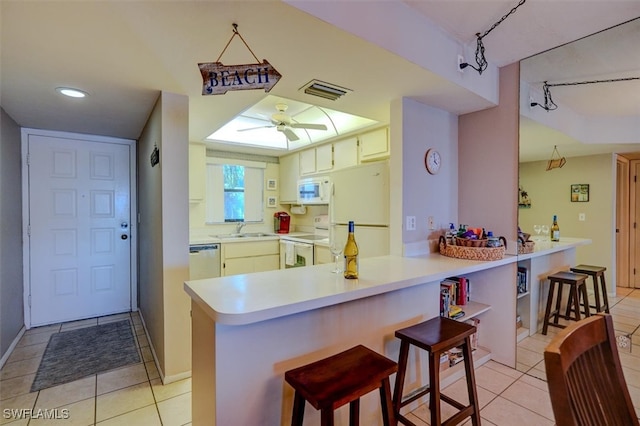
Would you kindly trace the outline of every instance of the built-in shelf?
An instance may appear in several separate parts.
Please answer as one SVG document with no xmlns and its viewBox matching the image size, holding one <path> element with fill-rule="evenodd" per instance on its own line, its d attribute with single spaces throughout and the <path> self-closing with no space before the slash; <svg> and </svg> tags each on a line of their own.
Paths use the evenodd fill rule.
<svg viewBox="0 0 640 426">
<path fill-rule="evenodd" d="M 458 305 L 466 314 L 456 320 L 462 321 L 470 319 L 487 311 L 491 309 L 490 305 L 483 304 L 477 302 L 469 301 L 464 305 Z"/>
</svg>

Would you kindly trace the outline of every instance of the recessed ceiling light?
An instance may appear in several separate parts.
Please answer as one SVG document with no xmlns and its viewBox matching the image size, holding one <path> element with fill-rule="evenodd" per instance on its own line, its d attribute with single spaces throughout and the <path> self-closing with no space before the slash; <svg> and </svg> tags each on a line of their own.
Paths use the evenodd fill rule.
<svg viewBox="0 0 640 426">
<path fill-rule="evenodd" d="M 77 89 L 66 87 L 59 87 L 55 89 L 59 93 L 66 96 L 76 98 L 83 98 L 89 95 L 85 92 Z"/>
</svg>

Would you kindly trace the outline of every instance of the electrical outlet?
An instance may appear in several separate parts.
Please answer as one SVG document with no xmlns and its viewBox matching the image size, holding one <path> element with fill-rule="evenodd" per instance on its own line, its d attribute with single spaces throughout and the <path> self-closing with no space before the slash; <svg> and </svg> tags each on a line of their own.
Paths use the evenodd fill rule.
<svg viewBox="0 0 640 426">
<path fill-rule="evenodd" d="M 416 217 L 414 216 L 407 216 L 406 219 L 406 230 L 409 231 L 416 230 Z"/>
<path fill-rule="evenodd" d="M 429 216 L 428 219 L 428 229 L 431 230 L 435 230 L 434 216 Z"/>
<path fill-rule="evenodd" d="M 458 55 L 457 58 L 458 70 L 460 73 L 464 73 L 464 69 L 460 67 L 461 64 L 465 62 L 464 58 L 462 55 Z"/>
<path fill-rule="evenodd" d="M 581 221 L 585 221 L 586 219 L 586 214 L 584 213 L 579 213 L 579 219 L 577 220 Z"/>
</svg>

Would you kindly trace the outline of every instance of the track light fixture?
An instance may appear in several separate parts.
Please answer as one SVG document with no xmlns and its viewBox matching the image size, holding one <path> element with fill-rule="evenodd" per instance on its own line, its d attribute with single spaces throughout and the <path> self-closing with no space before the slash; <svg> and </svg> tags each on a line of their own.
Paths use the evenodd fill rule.
<svg viewBox="0 0 640 426">
<path fill-rule="evenodd" d="M 476 63 L 478 66 L 476 67 L 467 62 L 463 62 L 459 64 L 459 69 L 462 70 L 468 67 L 470 67 L 475 70 L 481 75 L 483 71 L 487 69 L 488 63 L 484 55 L 485 49 L 482 40 L 485 37 L 496 27 L 517 10 L 517 8 L 524 4 L 527 0 L 520 0 L 518 4 L 508 13 L 503 16 L 499 21 L 493 24 L 491 28 L 482 34 L 480 33 L 476 33 L 477 41 L 477 45 L 475 55 Z"/>
<path fill-rule="evenodd" d="M 615 82 L 636 80 L 640 80 L 640 77 L 629 77 L 625 78 L 612 79 L 600 80 L 594 80 L 574 82 L 549 84 L 545 81 L 543 86 L 544 100 L 544 105 L 536 102 L 531 102 L 530 105 L 532 108 L 538 106 L 543 109 L 547 111 L 551 111 L 557 109 L 558 107 L 553 101 L 551 96 L 550 87 L 583 85 L 587 84 L 608 83 Z"/>
</svg>

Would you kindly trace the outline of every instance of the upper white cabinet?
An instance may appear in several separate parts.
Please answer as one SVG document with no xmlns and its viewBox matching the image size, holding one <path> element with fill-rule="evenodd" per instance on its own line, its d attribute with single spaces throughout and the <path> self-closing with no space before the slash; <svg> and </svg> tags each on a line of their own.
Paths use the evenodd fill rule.
<svg viewBox="0 0 640 426">
<path fill-rule="evenodd" d="M 358 161 L 358 141 L 356 137 L 353 137 L 342 140 L 333 143 L 333 170 L 337 170 L 357 165 Z"/>
<path fill-rule="evenodd" d="M 388 128 L 385 127 L 359 136 L 360 162 L 379 160 L 389 156 L 389 147 Z"/>
<path fill-rule="evenodd" d="M 300 167 L 300 175 L 302 176 L 316 173 L 317 169 L 316 168 L 316 148 L 306 149 L 307 150 L 300 151 L 299 155 Z"/>
<path fill-rule="evenodd" d="M 205 192 L 206 168 L 206 148 L 204 144 L 196 143 L 189 143 L 189 198 L 190 202 L 200 202 L 204 200 Z"/>
<path fill-rule="evenodd" d="M 315 148 L 316 154 L 316 171 L 320 173 L 321 172 L 331 171 L 334 167 L 333 150 L 333 144 L 326 144 Z"/>
<path fill-rule="evenodd" d="M 299 153 L 287 155 L 279 158 L 279 174 L 280 178 L 279 187 L 280 204 L 291 203 L 297 203 L 297 181 L 299 177 Z"/>
</svg>

